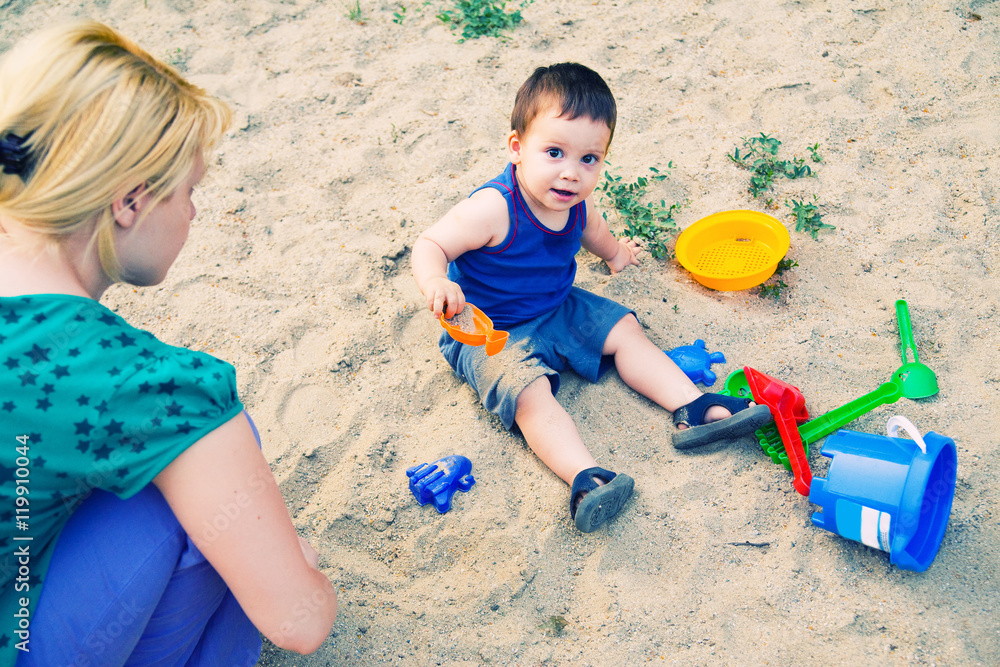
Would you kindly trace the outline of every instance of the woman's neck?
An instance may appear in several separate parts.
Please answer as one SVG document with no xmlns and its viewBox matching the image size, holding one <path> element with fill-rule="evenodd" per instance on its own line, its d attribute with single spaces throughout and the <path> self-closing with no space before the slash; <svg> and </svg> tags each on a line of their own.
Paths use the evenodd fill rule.
<svg viewBox="0 0 1000 667">
<path fill-rule="evenodd" d="M 35 294 L 65 294 L 81 296 L 98 300 L 110 283 L 99 268 L 95 274 L 93 261 L 86 261 L 89 256 L 96 260 L 96 252 L 87 252 L 88 243 L 81 244 L 79 237 L 70 237 L 62 244 L 54 244 L 35 233 L 7 219 L 0 219 L 0 296 L 19 296 Z"/>
</svg>

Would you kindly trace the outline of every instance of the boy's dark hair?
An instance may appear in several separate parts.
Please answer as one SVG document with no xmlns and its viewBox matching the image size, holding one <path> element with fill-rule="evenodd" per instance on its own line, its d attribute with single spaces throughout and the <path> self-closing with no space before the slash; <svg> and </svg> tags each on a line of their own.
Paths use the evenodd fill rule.
<svg viewBox="0 0 1000 667">
<path fill-rule="evenodd" d="M 523 136 L 529 124 L 545 106 L 551 103 L 561 104 L 561 115 L 572 119 L 582 116 L 606 123 L 610 130 L 609 145 L 614 133 L 617 115 L 616 104 L 610 89 L 600 75 L 586 66 L 576 63 L 567 62 L 544 67 L 538 67 L 519 89 L 511 116 L 511 129 Z"/>
</svg>

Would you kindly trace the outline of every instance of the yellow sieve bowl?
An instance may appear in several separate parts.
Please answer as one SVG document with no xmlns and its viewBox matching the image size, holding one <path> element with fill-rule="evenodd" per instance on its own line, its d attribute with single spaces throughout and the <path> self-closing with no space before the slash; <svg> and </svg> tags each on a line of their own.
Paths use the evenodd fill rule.
<svg viewBox="0 0 1000 667">
<path fill-rule="evenodd" d="M 761 284 L 772 275 L 790 247 L 790 237 L 786 228 L 776 219 L 766 214 L 748 210 L 733 210 L 712 214 L 693 223 L 679 235 L 675 249 L 677 261 L 702 285 L 720 291 L 742 290 Z"/>
</svg>

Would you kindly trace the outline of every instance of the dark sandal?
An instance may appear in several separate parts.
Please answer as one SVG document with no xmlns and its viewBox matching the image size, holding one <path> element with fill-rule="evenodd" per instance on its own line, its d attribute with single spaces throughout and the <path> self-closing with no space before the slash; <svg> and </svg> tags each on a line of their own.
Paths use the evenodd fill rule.
<svg viewBox="0 0 1000 667">
<path fill-rule="evenodd" d="M 626 474 L 617 474 L 596 466 L 578 473 L 574 480 L 571 491 L 570 507 L 571 515 L 580 531 L 587 533 L 592 532 L 616 515 L 626 503 L 633 491 L 634 480 Z M 606 484 L 601 485 L 594 481 L 593 476 L 602 479 Z M 577 498 L 584 493 L 578 504 Z"/>
<path fill-rule="evenodd" d="M 687 449 L 709 444 L 722 439 L 730 439 L 751 433 L 773 419 L 767 405 L 750 406 L 750 399 L 710 393 L 706 393 L 688 404 L 677 409 L 673 414 L 673 424 L 688 426 L 683 430 L 676 430 L 672 436 L 672 443 L 676 449 Z M 730 411 L 733 415 L 724 419 L 706 424 L 704 421 L 705 415 L 712 406 L 720 406 Z"/>
</svg>

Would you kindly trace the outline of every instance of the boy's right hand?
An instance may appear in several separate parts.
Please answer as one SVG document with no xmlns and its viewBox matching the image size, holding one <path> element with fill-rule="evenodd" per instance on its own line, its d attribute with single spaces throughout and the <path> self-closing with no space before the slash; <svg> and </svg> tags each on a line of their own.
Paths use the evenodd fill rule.
<svg viewBox="0 0 1000 667">
<path fill-rule="evenodd" d="M 440 317 L 443 313 L 446 318 L 452 317 L 465 308 L 465 298 L 461 286 L 445 277 L 436 277 L 426 280 L 424 287 L 424 295 L 426 299 L 428 308 L 434 313 L 435 317 Z"/>
</svg>

